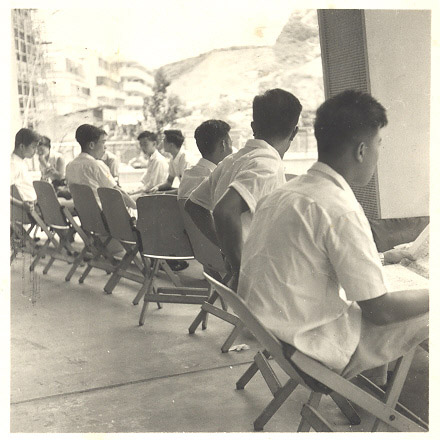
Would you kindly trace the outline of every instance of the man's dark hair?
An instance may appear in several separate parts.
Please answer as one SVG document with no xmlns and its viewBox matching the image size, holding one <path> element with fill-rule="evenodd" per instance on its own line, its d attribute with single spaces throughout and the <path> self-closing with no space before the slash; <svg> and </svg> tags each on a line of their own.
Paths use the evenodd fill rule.
<svg viewBox="0 0 440 440">
<path fill-rule="evenodd" d="M 328 99 L 318 108 L 314 125 L 315 136 L 317 140 L 318 148 L 318 153 L 325 154 L 330 152 L 333 154 L 339 154 L 343 149 L 347 142 L 356 141 L 359 135 L 368 134 L 387 125 L 388 122 L 385 108 L 375 99 L 370 94 L 354 90 L 346 90 Z"/>
<path fill-rule="evenodd" d="M 46 136 L 41 136 L 40 140 L 40 144 L 46 147 L 51 148 L 51 139 Z"/>
<path fill-rule="evenodd" d="M 146 138 L 148 140 L 152 142 L 157 142 L 157 134 L 149 131 L 144 131 L 140 133 L 137 138 L 139 140 Z"/>
<path fill-rule="evenodd" d="M 27 147 L 28 146 L 33 142 L 39 141 L 40 137 L 34 130 L 26 128 L 22 128 L 16 133 L 15 140 L 15 144 L 14 149 L 18 148 L 20 144 L 22 144 Z"/>
<path fill-rule="evenodd" d="M 104 130 L 95 126 L 88 124 L 83 124 L 76 129 L 75 138 L 80 145 L 83 151 L 86 149 L 90 142 L 97 142 L 102 135 L 107 134 Z"/>
<path fill-rule="evenodd" d="M 196 128 L 194 135 L 198 149 L 204 158 L 207 155 L 212 154 L 215 150 L 216 144 L 225 138 L 229 132 L 231 128 L 229 124 L 221 120 L 216 120 L 212 119 L 204 122 Z"/>
<path fill-rule="evenodd" d="M 291 93 L 278 88 L 266 91 L 263 95 L 257 95 L 253 101 L 253 114 L 254 128 L 258 135 L 266 137 L 277 136 L 287 136 L 292 132 L 293 128 L 297 125 L 302 108 L 300 101 Z"/>
<path fill-rule="evenodd" d="M 164 133 L 167 142 L 172 143 L 179 149 L 180 149 L 182 145 L 184 140 L 184 136 L 180 130 L 165 130 Z"/>
</svg>

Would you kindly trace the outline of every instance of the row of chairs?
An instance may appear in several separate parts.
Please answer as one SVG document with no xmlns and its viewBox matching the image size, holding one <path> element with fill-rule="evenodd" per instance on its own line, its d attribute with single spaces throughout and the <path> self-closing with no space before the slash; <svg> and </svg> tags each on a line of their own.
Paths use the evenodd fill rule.
<svg viewBox="0 0 440 440">
<path fill-rule="evenodd" d="M 59 258 L 70 262 L 72 266 L 66 276 L 68 281 L 81 264 L 87 265 L 79 280 L 82 283 L 93 266 L 112 274 L 103 289 L 110 294 L 121 278 L 127 278 L 142 285 L 132 303 L 138 304 L 143 297 L 144 301 L 139 323 L 143 325 L 148 303 L 180 302 L 201 305 L 201 310 L 189 328 L 189 333 L 194 333 L 200 323 L 205 330 L 208 315 L 212 314 L 232 324 L 234 328 L 222 347 L 222 351 L 227 352 L 243 327 L 249 328 L 262 347 L 254 357 L 254 361 L 236 383 L 236 388 L 241 391 L 259 370 L 274 397 L 254 422 L 255 430 L 260 431 L 298 386 L 305 387 L 310 393 L 308 401 L 303 405 L 298 432 L 317 431 L 333 431 L 333 426 L 318 409 L 323 394 L 329 394 L 352 426 L 362 422 L 351 402 L 374 416 L 374 422 L 369 430 L 376 431 L 387 425 L 398 431 L 426 431 L 429 427 L 426 423 L 398 402 L 415 350 L 398 360 L 390 385 L 385 392 L 360 374 L 356 384 L 346 380 L 318 362 L 282 343 L 256 318 L 241 299 L 225 285 L 228 279 L 220 250 L 204 237 L 183 209 L 184 200 L 178 200 L 172 195 L 156 195 L 139 198 L 137 202 L 138 218 L 136 222 L 129 214 L 119 192 L 113 189 L 99 188 L 98 193 L 102 206 L 101 210 L 89 186 L 72 185 L 71 190 L 78 218 L 67 209 L 60 206 L 51 185 L 46 182 L 34 182 L 41 214 L 35 212 L 19 212 L 19 205 L 11 211 L 11 231 L 15 240 L 21 240 L 22 246 L 35 255 L 30 267 L 32 271 L 40 259 L 49 254 L 50 259 L 43 271 L 47 273 L 54 259 Z M 179 277 L 167 266 L 166 259 L 196 259 L 204 266 L 204 276 L 209 283 L 210 289 L 198 289 L 182 286 Z M 168 274 L 176 287 L 155 289 L 154 280 L 161 266 Z M 38 225 L 46 233 L 47 241 L 37 250 L 29 234 Z M 125 252 L 123 259 L 115 259 L 107 249 L 112 239 L 120 243 Z M 84 244 L 82 251 L 75 255 L 70 243 L 74 231 L 78 233 Z M 274 361 L 289 377 L 284 386 L 271 365 Z M 227 305 L 233 308 L 234 315 L 227 310 Z"/>
<path fill-rule="evenodd" d="M 75 208 L 75 213 L 60 204 L 53 187 L 49 182 L 35 181 L 34 186 L 37 196 L 39 211 L 28 212 L 16 206 L 11 214 L 11 225 L 25 248 L 35 254 L 29 270 L 34 270 L 39 261 L 49 255 L 50 259 L 42 273 L 47 273 L 56 258 L 72 264 L 64 280 L 69 281 L 80 266 L 86 265 L 78 281 L 82 284 L 92 269 L 96 268 L 106 271 L 110 276 L 104 287 L 106 293 L 110 295 L 123 277 L 141 285 L 133 301 L 134 306 L 144 299 L 138 325 L 144 325 L 149 302 L 156 302 L 159 308 L 161 303 L 201 304 L 201 310 L 189 327 L 189 333 L 193 334 L 200 325 L 206 330 L 208 314 L 212 314 L 232 324 L 234 328 L 221 347 L 222 352 L 228 351 L 243 327 L 239 319 L 227 311 L 226 305 L 208 283 L 205 288 L 197 288 L 183 285 L 179 276 L 172 271 L 167 261 L 197 259 L 207 272 L 219 280 L 227 281 L 226 271 L 220 250 L 201 233 L 184 210 L 185 199 L 177 200 L 176 195 L 162 194 L 142 197 L 137 200 L 137 220 L 130 216 L 119 190 L 108 188 L 97 188 L 102 208 L 98 204 L 91 188 L 86 185 L 72 184 L 70 188 Z M 47 236 L 46 243 L 37 249 L 29 234 L 37 224 Z M 168 276 L 175 287 L 155 287 L 155 280 L 161 268 Z M 83 248 L 79 253 L 74 251 L 71 242 L 75 231 L 82 240 Z M 114 248 L 115 241 L 119 243 L 121 252 L 125 252 L 121 258 L 117 258 L 110 252 L 109 247 Z M 20 199 L 19 194 L 13 186 L 13 198 Z M 18 249 L 13 246 L 13 256 Z M 220 301 L 220 307 L 214 304 Z"/>
</svg>

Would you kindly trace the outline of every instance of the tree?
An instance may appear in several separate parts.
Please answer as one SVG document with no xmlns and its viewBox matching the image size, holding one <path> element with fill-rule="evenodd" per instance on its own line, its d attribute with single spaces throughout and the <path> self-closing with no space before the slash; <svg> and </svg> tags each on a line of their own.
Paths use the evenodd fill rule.
<svg viewBox="0 0 440 440">
<path fill-rule="evenodd" d="M 157 133 L 161 133 L 166 125 L 171 125 L 180 117 L 184 115 L 183 105 L 177 95 L 169 94 L 167 89 L 170 84 L 162 69 L 159 69 L 156 73 L 154 78 L 155 82 L 153 88 L 153 95 L 145 98 L 144 101 L 143 111 L 146 122 L 153 122 L 154 128 Z"/>
</svg>

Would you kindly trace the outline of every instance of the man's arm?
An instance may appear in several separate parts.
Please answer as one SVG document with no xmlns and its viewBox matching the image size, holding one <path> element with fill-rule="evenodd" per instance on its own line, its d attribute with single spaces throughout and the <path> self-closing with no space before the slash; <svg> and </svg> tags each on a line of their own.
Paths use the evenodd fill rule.
<svg viewBox="0 0 440 440">
<path fill-rule="evenodd" d="M 190 216 L 193 221 L 200 231 L 214 244 L 219 247 L 219 244 L 215 228 L 214 221 L 210 212 L 210 211 L 195 203 L 188 199 L 185 204 L 185 210 Z"/>
<path fill-rule="evenodd" d="M 136 202 L 123 190 L 118 186 L 114 187 L 119 190 L 122 195 L 124 202 L 126 205 L 128 207 L 136 209 Z"/>
<path fill-rule="evenodd" d="M 249 207 L 243 199 L 235 189 L 229 188 L 214 208 L 213 215 L 215 226 L 217 233 L 220 247 L 231 267 L 233 275 L 239 275 L 242 250 L 242 231 L 241 214 L 249 210 Z"/>
<path fill-rule="evenodd" d="M 153 193 L 159 191 L 164 191 L 172 189 L 172 184 L 174 180 L 174 177 L 170 175 L 168 175 L 167 181 L 159 185 L 157 185 L 151 188 L 148 192 Z"/>
<path fill-rule="evenodd" d="M 429 293 L 428 289 L 421 289 L 417 290 L 410 290 L 390 292 L 370 300 L 358 301 L 358 303 L 361 308 L 363 316 L 377 325 L 384 325 L 416 317 L 429 312 Z"/>
</svg>

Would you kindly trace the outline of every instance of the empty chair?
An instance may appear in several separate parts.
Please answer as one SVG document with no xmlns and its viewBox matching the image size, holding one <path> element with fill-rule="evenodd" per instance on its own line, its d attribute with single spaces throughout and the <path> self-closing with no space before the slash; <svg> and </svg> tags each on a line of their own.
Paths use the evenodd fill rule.
<svg viewBox="0 0 440 440">
<path fill-rule="evenodd" d="M 184 224 L 187 233 L 196 259 L 203 265 L 204 271 L 223 283 L 225 283 L 229 280 L 220 249 L 211 242 L 198 228 L 184 209 L 185 199 L 179 199 L 178 201 Z M 221 347 L 221 352 L 227 352 L 240 332 L 243 326 L 241 322 L 237 317 L 226 310 L 226 306 L 222 299 L 214 289 L 211 289 L 209 297 L 202 305 L 200 311 L 192 323 L 189 328 L 189 333 L 193 334 L 201 322 L 202 324 L 202 330 L 206 329 L 206 321 L 209 313 L 232 324 L 234 328 L 231 333 Z M 222 303 L 222 309 L 214 305 L 218 298 Z"/>
<path fill-rule="evenodd" d="M 74 232 L 71 224 L 66 217 L 66 210 L 60 205 L 53 186 L 51 183 L 43 181 L 34 181 L 33 184 L 37 197 L 38 206 L 45 226 L 40 225 L 47 236 L 47 240 L 39 250 L 34 260 L 31 265 L 30 270 L 33 270 L 39 261 L 43 256 L 50 255 L 50 258 L 43 271 L 46 275 L 56 258 L 68 262 L 73 262 L 74 258 L 74 250 L 71 244 Z"/>
<path fill-rule="evenodd" d="M 121 278 L 126 278 L 139 283 L 144 283 L 144 277 L 149 275 L 150 270 L 149 265 L 144 265 L 138 255 L 139 251 L 137 232 L 135 228 L 135 219 L 131 217 L 127 209 L 121 194 L 117 189 L 109 188 L 98 188 L 98 194 L 101 201 L 103 211 L 111 237 L 119 242 L 125 251 L 125 254 L 114 270 L 110 278 L 104 287 L 104 291 L 110 295 Z M 127 270 L 134 261 L 136 272 Z"/>
<path fill-rule="evenodd" d="M 309 401 L 303 406 L 298 432 L 307 432 L 312 428 L 317 431 L 333 431 L 333 427 L 319 411 L 319 404 L 323 394 L 329 394 L 352 424 L 357 424 L 361 421 L 349 402 L 351 402 L 373 415 L 375 419 L 370 431 L 378 431 L 384 424 L 398 431 L 427 431 L 428 425 L 397 402 L 414 355 L 414 349 L 398 360 L 391 380 L 385 393 L 360 374 L 360 383 L 367 383 L 375 389 L 377 395 L 373 395 L 333 371 L 322 364 L 279 340 L 258 320 L 239 296 L 230 289 L 205 273 L 206 278 L 234 311 L 248 329 L 252 332 L 264 349 L 256 354 L 255 361 L 237 382 L 237 389 L 242 389 L 257 372 L 261 372 L 274 397 L 254 423 L 255 430 L 262 430 L 264 426 L 297 386 L 301 385 L 310 391 Z M 289 377 L 288 381 L 282 385 L 267 361 L 270 355 Z"/>
<path fill-rule="evenodd" d="M 71 184 L 69 187 L 81 225 L 76 222 L 71 215 L 69 219 L 84 243 L 84 247 L 74 262 L 71 270 L 66 277 L 66 281 L 70 280 L 77 267 L 84 261 L 87 265 L 79 280 L 81 284 L 94 267 L 110 273 L 115 269 L 117 262 L 107 248 L 112 238 L 107 226 L 102 212 L 93 193 L 93 191 L 90 186 L 79 184 Z"/>
<path fill-rule="evenodd" d="M 208 297 L 209 289 L 205 288 L 183 287 L 180 282 L 175 288 L 158 288 L 155 294 L 153 290 L 153 283 L 161 262 L 165 260 L 183 260 L 194 259 L 193 251 L 186 233 L 178 205 L 176 195 L 166 194 L 161 194 L 141 197 L 137 199 L 137 206 L 138 216 L 136 227 L 140 235 L 142 256 L 150 258 L 153 262 L 152 274 L 143 284 L 134 302 L 135 304 L 143 297 L 144 301 L 138 325 L 143 325 L 145 320 L 145 313 L 149 302 L 172 303 L 202 304 Z"/>
</svg>

